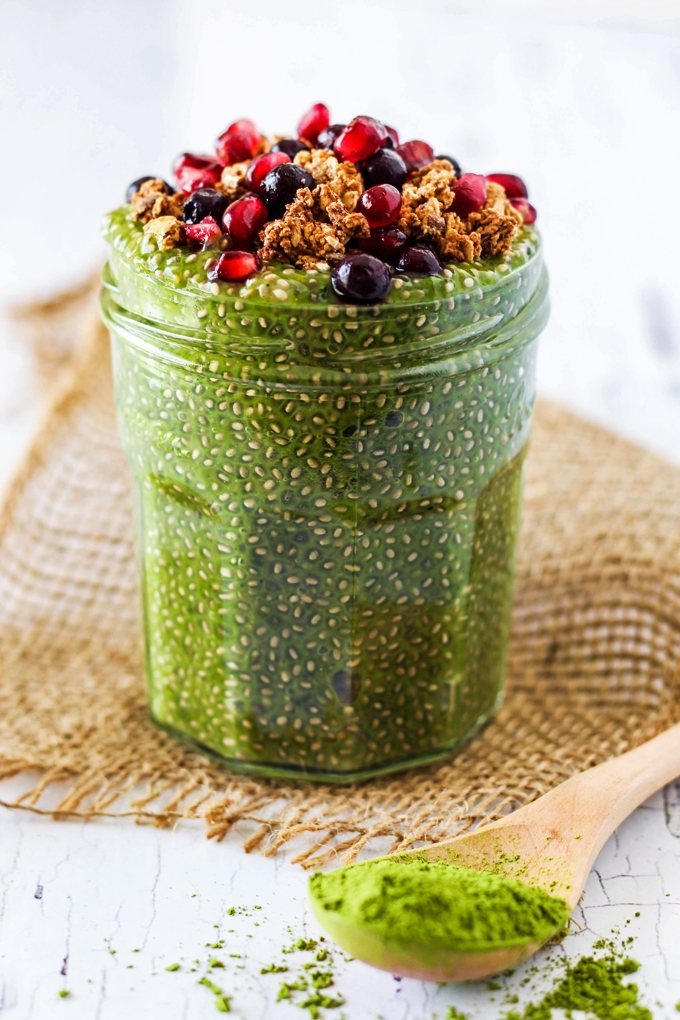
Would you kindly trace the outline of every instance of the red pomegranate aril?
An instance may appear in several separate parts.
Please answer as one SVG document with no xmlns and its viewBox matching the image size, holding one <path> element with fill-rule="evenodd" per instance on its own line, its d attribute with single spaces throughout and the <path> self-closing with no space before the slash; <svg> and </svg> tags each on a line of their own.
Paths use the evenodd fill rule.
<svg viewBox="0 0 680 1020">
<path fill-rule="evenodd" d="M 216 183 L 219 179 L 221 169 L 217 163 L 214 168 L 209 166 L 201 167 L 195 167 L 188 165 L 181 166 L 175 173 L 175 177 L 179 190 L 189 195 L 197 190 L 205 188 L 213 188 Z"/>
<path fill-rule="evenodd" d="M 259 192 L 262 181 L 275 166 L 291 162 L 290 157 L 284 152 L 279 151 L 275 152 L 269 152 L 255 157 L 249 165 L 246 171 L 245 182 L 248 188 L 254 192 Z"/>
<path fill-rule="evenodd" d="M 190 241 L 206 245 L 210 242 L 222 236 L 221 228 L 212 216 L 208 216 L 198 223 L 194 224 L 185 224 L 185 232 L 188 239 Z"/>
<path fill-rule="evenodd" d="M 392 227 L 371 231 L 370 237 L 358 239 L 357 243 L 360 250 L 377 257 L 393 265 L 407 246 L 408 242 L 407 235 L 397 227 Z"/>
<path fill-rule="evenodd" d="M 251 146 L 251 155 L 255 155 L 260 145 L 261 139 L 260 133 L 253 121 L 247 118 L 242 118 L 232 123 L 223 134 L 240 134 L 245 135 L 249 139 Z"/>
<path fill-rule="evenodd" d="M 482 175 L 467 173 L 461 176 L 454 184 L 454 200 L 450 209 L 463 219 L 473 212 L 479 210 L 483 205 L 486 199 L 487 187 L 487 178 Z"/>
<path fill-rule="evenodd" d="M 224 230 L 235 244 L 244 247 L 250 246 L 268 218 L 267 208 L 262 200 L 254 194 L 249 194 L 231 203 L 224 212 L 223 219 L 223 226 Z"/>
<path fill-rule="evenodd" d="M 402 202 L 400 192 L 393 186 L 389 184 L 380 184 L 367 189 L 360 197 L 355 210 L 361 213 L 367 218 L 369 226 L 373 229 L 385 227 L 394 222 L 399 215 Z"/>
<path fill-rule="evenodd" d="M 404 161 L 409 172 L 416 170 L 432 162 L 434 158 L 434 149 L 427 143 L 420 140 L 412 140 L 396 146 L 396 151 Z"/>
<path fill-rule="evenodd" d="M 244 279 L 261 269 L 261 262 L 257 255 L 251 252 L 238 250 L 232 250 L 222 254 L 215 264 L 207 273 L 208 279 L 212 281 L 222 280 L 231 281 Z"/>
<path fill-rule="evenodd" d="M 400 144 L 398 132 L 393 128 L 388 125 L 385 125 L 385 129 L 387 136 L 391 139 L 393 143 L 396 149 Z"/>
<path fill-rule="evenodd" d="M 304 139 L 314 144 L 317 142 L 319 134 L 330 126 L 330 113 L 327 106 L 322 103 L 316 103 L 303 116 L 298 124 L 297 133 L 299 138 Z"/>
<path fill-rule="evenodd" d="M 376 152 L 387 135 L 385 127 L 373 118 L 365 116 L 361 116 L 353 119 L 342 132 L 335 142 L 335 151 L 344 161 L 357 162 L 365 159 Z"/>
<path fill-rule="evenodd" d="M 226 132 L 217 139 L 216 150 L 219 161 L 223 166 L 228 166 L 251 159 L 257 149 L 253 145 L 252 138 L 243 133 L 238 132 L 232 133 Z"/>
<path fill-rule="evenodd" d="M 197 169 L 213 169 L 218 175 L 221 171 L 221 166 L 213 155 L 184 152 L 177 157 L 173 165 L 173 172 L 176 174 L 185 167 Z"/>
<path fill-rule="evenodd" d="M 537 217 L 537 212 L 534 206 L 525 198 L 511 198 L 510 201 L 511 205 L 521 214 L 525 224 L 531 224 L 535 222 Z"/>
<path fill-rule="evenodd" d="M 503 173 L 493 173 L 486 175 L 488 181 L 491 181 L 500 185 L 504 188 L 508 199 L 521 198 L 528 198 L 528 192 L 525 184 L 519 176 L 513 174 Z"/>
</svg>

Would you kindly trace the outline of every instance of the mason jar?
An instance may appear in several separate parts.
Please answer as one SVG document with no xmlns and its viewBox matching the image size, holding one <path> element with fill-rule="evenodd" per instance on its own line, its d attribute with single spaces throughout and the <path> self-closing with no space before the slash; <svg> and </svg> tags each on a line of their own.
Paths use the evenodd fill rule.
<svg viewBox="0 0 680 1020">
<path fill-rule="evenodd" d="M 439 759 L 470 738 L 502 701 L 524 462 L 534 401 L 536 340 L 548 317 L 547 282 L 538 234 L 526 227 L 518 253 L 446 270 L 440 277 L 394 279 L 386 302 L 367 306 L 344 304 L 333 296 L 327 277 L 282 266 L 239 285 L 215 285 L 199 274 L 189 285 L 186 253 L 143 264 L 128 257 L 124 243 L 112 243 L 102 296 L 103 317 L 111 332 L 118 421 L 134 484 L 150 712 L 157 724 L 238 771 L 345 783 Z"/>
</svg>

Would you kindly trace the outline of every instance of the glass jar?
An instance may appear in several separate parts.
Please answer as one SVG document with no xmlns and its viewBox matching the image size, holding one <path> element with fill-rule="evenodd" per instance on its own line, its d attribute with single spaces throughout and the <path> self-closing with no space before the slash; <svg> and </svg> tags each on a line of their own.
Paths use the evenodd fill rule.
<svg viewBox="0 0 680 1020">
<path fill-rule="evenodd" d="M 151 716 L 159 725 L 241 772 L 347 783 L 447 756 L 487 720 L 502 699 L 523 471 L 534 398 L 535 342 L 548 317 L 547 279 L 536 234 L 534 246 L 519 264 L 498 258 L 490 268 L 393 285 L 392 302 L 363 307 L 295 297 L 299 270 L 234 295 L 215 285 L 194 291 L 140 270 L 114 246 L 104 276 L 103 315 L 112 335 L 116 399 L 121 435 L 134 479 Z"/>
</svg>

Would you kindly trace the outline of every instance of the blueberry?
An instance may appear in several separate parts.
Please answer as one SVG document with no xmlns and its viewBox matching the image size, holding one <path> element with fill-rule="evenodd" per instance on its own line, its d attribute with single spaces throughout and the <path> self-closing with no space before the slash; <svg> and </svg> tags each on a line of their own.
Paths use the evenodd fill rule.
<svg viewBox="0 0 680 1020">
<path fill-rule="evenodd" d="M 456 178 L 460 178 L 462 171 L 460 165 L 457 160 L 452 157 L 448 155 L 439 155 L 434 158 L 439 159 L 446 159 L 452 164 L 453 168 Z"/>
<path fill-rule="evenodd" d="M 317 140 L 317 147 L 330 150 L 334 149 L 335 142 L 347 125 L 341 124 L 335 124 L 330 126 L 320 133 Z"/>
<path fill-rule="evenodd" d="M 382 148 L 362 163 L 360 168 L 366 188 L 381 184 L 389 184 L 400 190 L 405 182 L 407 174 L 406 164 L 396 151 L 386 148 Z"/>
<path fill-rule="evenodd" d="M 185 202 L 183 208 L 183 217 L 185 222 L 189 224 L 199 223 L 205 218 L 209 216 L 213 217 L 217 223 L 221 224 L 223 214 L 228 204 L 227 198 L 214 188 L 201 188 L 194 192 Z"/>
<path fill-rule="evenodd" d="M 293 163 L 285 163 L 274 167 L 261 183 L 261 193 L 271 218 L 277 219 L 283 217 L 287 205 L 293 201 L 298 190 L 302 188 L 315 188 L 314 178 L 305 170 Z"/>
<path fill-rule="evenodd" d="M 340 298 L 358 302 L 372 302 L 381 301 L 387 294 L 391 280 L 390 272 L 386 264 L 379 259 L 367 253 L 352 253 L 344 258 L 333 270 L 331 281 L 333 289 Z"/>
<path fill-rule="evenodd" d="M 303 142 L 298 139 L 286 138 L 279 141 L 273 145 L 270 151 L 277 152 L 282 152 L 289 156 L 291 162 L 299 151 L 309 151 L 309 147 Z"/>
<path fill-rule="evenodd" d="M 443 270 L 438 258 L 430 249 L 422 245 L 417 245 L 407 249 L 400 257 L 397 263 L 397 270 L 418 275 L 437 275 Z"/>
<path fill-rule="evenodd" d="M 139 178 L 132 182 L 128 187 L 126 193 L 126 203 L 130 202 L 134 193 L 138 191 L 142 185 L 147 181 L 155 179 L 153 176 L 146 175 Z M 170 195 L 175 193 L 175 189 L 170 186 L 167 182 L 163 181 L 166 190 L 166 194 Z"/>
</svg>

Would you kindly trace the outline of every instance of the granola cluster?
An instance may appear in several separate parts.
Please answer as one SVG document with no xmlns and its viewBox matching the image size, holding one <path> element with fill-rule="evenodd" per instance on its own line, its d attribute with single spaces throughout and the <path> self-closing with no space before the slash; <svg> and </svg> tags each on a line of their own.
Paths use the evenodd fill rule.
<svg viewBox="0 0 680 1020">
<path fill-rule="evenodd" d="M 159 251 L 184 246 L 218 251 L 217 279 L 241 279 L 260 268 L 262 262 L 279 261 L 310 271 L 333 269 L 333 279 L 344 271 L 344 262 L 371 266 L 379 278 L 396 273 L 438 275 L 446 262 L 465 263 L 508 253 L 523 224 L 532 224 L 537 217 L 523 181 L 517 175 L 464 173 L 452 156 L 437 156 L 429 143 L 418 139 L 400 143 L 396 130 L 373 118 L 360 115 L 345 125 L 331 124 L 327 106 L 317 103 L 301 118 L 296 139 L 279 135 L 267 140 L 250 119 L 236 120 L 217 140 L 214 155 L 183 153 L 173 165 L 176 190 L 160 178 L 140 178 L 128 191 L 131 213 Z"/>
</svg>

